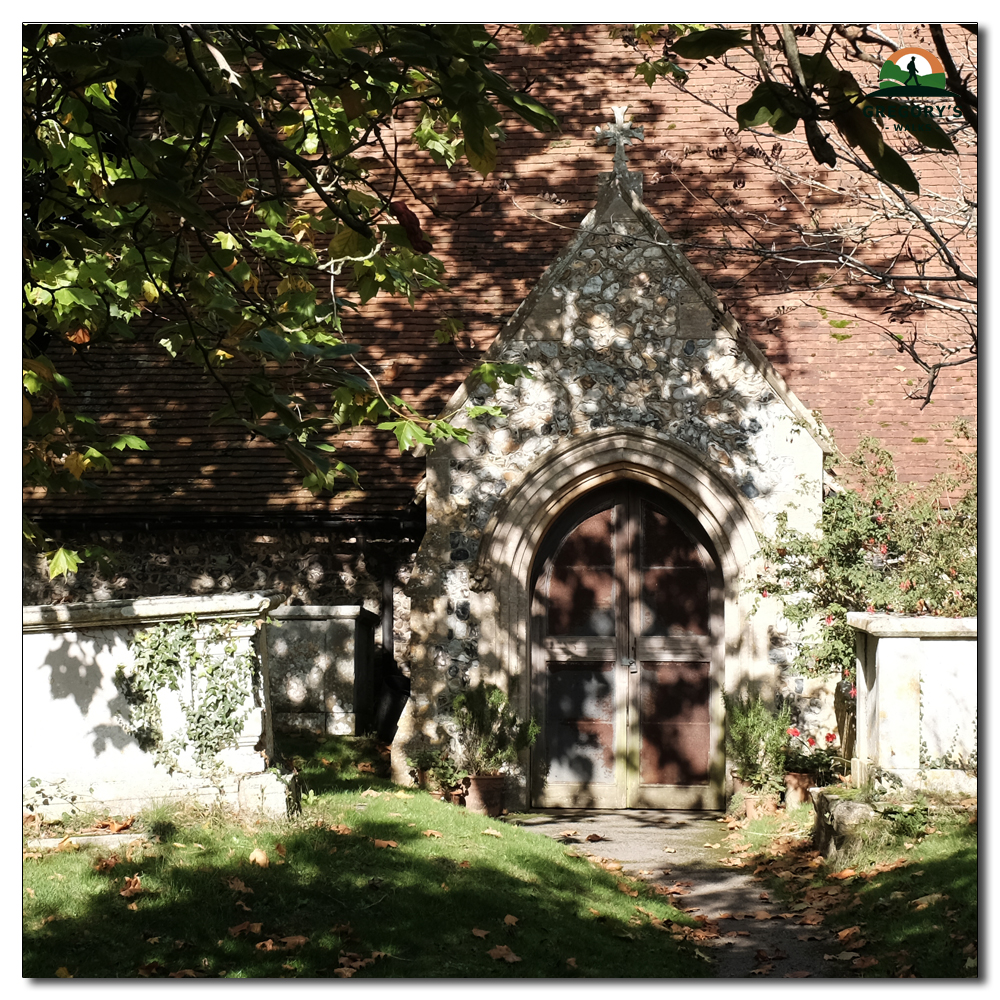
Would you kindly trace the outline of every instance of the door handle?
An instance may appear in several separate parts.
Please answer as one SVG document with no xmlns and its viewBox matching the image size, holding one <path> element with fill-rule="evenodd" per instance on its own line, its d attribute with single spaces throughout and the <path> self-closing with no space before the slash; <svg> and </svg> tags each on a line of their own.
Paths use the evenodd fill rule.
<svg viewBox="0 0 1000 1000">
<path fill-rule="evenodd" d="M 638 665 L 635 659 L 629 658 L 622 658 L 621 662 L 623 666 L 629 666 L 629 673 L 638 673 Z"/>
</svg>

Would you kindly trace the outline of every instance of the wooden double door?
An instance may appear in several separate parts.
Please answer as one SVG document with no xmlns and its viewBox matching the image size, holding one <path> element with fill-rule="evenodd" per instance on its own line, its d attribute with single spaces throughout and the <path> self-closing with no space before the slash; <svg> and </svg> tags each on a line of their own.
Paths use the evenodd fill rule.
<svg viewBox="0 0 1000 1000">
<path fill-rule="evenodd" d="M 722 764 L 718 749 L 719 696 L 717 681 L 721 665 L 721 574 L 709 540 L 694 518 L 670 497 L 628 481 L 591 493 L 565 513 L 550 529 L 534 563 L 532 602 L 532 708 L 543 729 L 532 753 L 531 796 L 535 807 L 644 808 L 720 808 Z"/>
</svg>

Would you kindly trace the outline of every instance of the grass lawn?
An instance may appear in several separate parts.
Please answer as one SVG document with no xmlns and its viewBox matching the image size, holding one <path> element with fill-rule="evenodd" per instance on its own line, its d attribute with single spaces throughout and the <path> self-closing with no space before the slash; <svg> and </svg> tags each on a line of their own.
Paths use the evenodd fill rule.
<svg viewBox="0 0 1000 1000">
<path fill-rule="evenodd" d="M 753 845 L 755 868 L 770 880 L 770 887 L 796 911 L 815 915 L 815 922 L 837 933 L 837 944 L 828 952 L 829 976 L 948 978 L 974 978 L 978 976 L 978 827 L 973 813 L 917 810 L 909 815 L 899 815 L 894 822 L 874 824 L 862 830 L 856 846 L 830 862 L 822 862 L 801 838 L 811 833 L 812 809 L 808 805 L 788 815 L 762 818 L 739 831 L 739 838 Z"/>
<path fill-rule="evenodd" d="M 436 800 L 427 792 L 401 789 L 379 776 L 381 761 L 364 740 L 286 741 L 309 787 L 301 816 L 285 821 L 242 825 L 220 810 L 160 808 L 136 818 L 136 843 L 113 850 L 25 851 L 23 889 L 23 976 L 126 977 L 204 976 L 236 978 L 355 977 L 706 977 L 712 968 L 678 932 L 694 922 L 641 882 L 631 883 L 576 856 L 555 841 Z"/>
</svg>

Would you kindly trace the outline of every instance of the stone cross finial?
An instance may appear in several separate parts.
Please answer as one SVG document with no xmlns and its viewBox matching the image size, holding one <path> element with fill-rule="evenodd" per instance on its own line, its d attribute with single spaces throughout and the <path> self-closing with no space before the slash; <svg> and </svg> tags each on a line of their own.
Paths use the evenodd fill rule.
<svg viewBox="0 0 1000 1000">
<path fill-rule="evenodd" d="M 631 119 L 627 124 L 624 119 L 627 106 L 613 106 L 612 110 L 615 117 L 615 122 L 603 127 L 595 127 L 598 142 L 607 142 L 608 146 L 615 145 L 614 166 L 616 173 L 627 173 L 627 164 L 624 148 L 625 144 L 631 144 L 635 138 L 644 140 L 644 126 L 635 127 L 631 123 Z"/>
</svg>

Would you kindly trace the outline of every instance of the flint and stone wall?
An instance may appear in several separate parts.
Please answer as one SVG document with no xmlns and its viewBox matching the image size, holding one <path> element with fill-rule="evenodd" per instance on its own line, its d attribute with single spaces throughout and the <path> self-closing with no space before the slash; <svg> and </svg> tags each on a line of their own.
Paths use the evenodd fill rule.
<svg viewBox="0 0 1000 1000">
<path fill-rule="evenodd" d="M 326 531 L 291 530 L 210 532 L 179 529 L 160 531 L 106 530 L 73 531 L 71 545 L 100 545 L 113 553 L 114 562 L 105 570 L 94 560 L 87 560 L 76 573 L 50 581 L 43 555 L 26 549 L 22 555 L 23 605 L 34 605 L 129 600 L 170 595 L 217 596 L 256 590 L 279 593 L 290 606 L 330 606 L 353 605 L 375 614 L 380 613 L 384 572 L 390 572 L 393 582 L 393 654 L 404 674 L 409 672 L 409 599 L 402 589 L 409 579 L 414 557 L 413 545 L 383 539 L 369 543 L 377 558 L 363 551 L 356 538 Z M 375 645 L 381 644 L 381 632 L 375 629 Z"/>
<path fill-rule="evenodd" d="M 481 676 L 516 688 L 524 667 L 498 656 L 496 568 L 479 550 L 511 495 L 532 489 L 531 482 L 566 451 L 626 430 L 646 450 L 648 466 L 657 464 L 657 440 L 692 477 L 701 476 L 750 532 L 770 529 L 778 512 L 789 510 L 791 525 L 808 530 L 819 520 L 823 455 L 806 413 L 725 314 L 709 290 L 638 201 L 639 179 L 631 174 L 627 186 L 608 183 L 578 239 L 550 269 L 501 332 L 488 357 L 529 366 L 533 376 L 501 387 L 495 395 L 504 417 L 453 418 L 472 432 L 467 444 L 439 445 L 428 459 L 427 529 L 407 592 L 411 599 L 413 711 L 401 725 L 398 745 L 440 738 L 451 731 L 448 708 L 455 692 Z M 727 661 L 726 686 L 735 686 L 750 676 L 775 692 L 778 671 L 767 661 L 766 619 L 773 610 L 765 606 L 762 616 L 746 624 L 746 636 L 732 669 Z M 727 598 L 735 615 L 746 619 L 744 564 L 727 579 Z M 486 402 L 490 391 L 470 380 L 448 407 Z M 756 547 L 753 539 L 742 542 L 745 552 Z"/>
<path fill-rule="evenodd" d="M 275 624 L 268 627 L 267 633 L 271 704 L 275 728 L 279 731 L 304 731 L 324 735 L 361 735 L 373 729 L 375 718 L 375 691 L 374 630 L 379 621 L 378 616 L 358 605 L 333 607 L 287 606 L 276 609 L 272 614 Z"/>
</svg>

